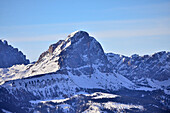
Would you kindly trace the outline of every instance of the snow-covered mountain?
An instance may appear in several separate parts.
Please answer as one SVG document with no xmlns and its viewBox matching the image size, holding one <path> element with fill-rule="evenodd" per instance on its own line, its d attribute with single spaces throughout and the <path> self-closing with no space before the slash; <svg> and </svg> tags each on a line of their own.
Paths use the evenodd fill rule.
<svg viewBox="0 0 170 113">
<path fill-rule="evenodd" d="M 35 64 L 23 65 L 15 65 L 9 68 L 1 68 L 0 71 L 1 78 L 0 79 L 0 111 L 3 112 L 7 111 L 14 112 L 74 112 L 111 112 L 143 112 L 158 111 L 165 112 L 169 111 L 169 107 L 170 95 L 168 87 L 169 87 L 169 79 L 157 79 L 146 76 L 141 76 L 148 80 L 149 78 L 152 82 L 152 79 L 159 81 L 153 83 L 158 86 L 155 88 L 150 86 L 138 84 L 134 81 L 139 79 L 138 75 L 134 80 L 125 73 L 128 71 L 122 71 L 120 66 L 130 66 L 122 63 L 119 67 L 122 58 L 118 55 L 112 54 L 105 54 L 99 42 L 94 38 L 90 36 L 87 32 L 83 31 L 77 31 L 70 34 L 65 40 L 61 40 L 56 43 L 49 46 L 48 50 L 41 54 L 38 60 Z M 166 62 L 162 61 L 162 64 L 167 65 L 166 67 L 167 71 L 169 67 L 169 60 Z M 155 60 L 156 64 L 159 61 Z"/>
<path fill-rule="evenodd" d="M 112 66 L 109 63 L 107 58 L 100 44 L 92 37 L 86 32 L 82 31 L 79 31 L 72 33 L 68 36 L 66 40 L 61 40 L 54 44 L 50 45 L 49 49 L 40 55 L 39 60 L 36 62 L 37 63 L 30 68 L 35 71 L 30 74 L 36 73 L 37 74 L 53 72 L 59 70 L 64 70 L 66 69 L 71 71 L 71 73 L 75 73 L 75 74 L 80 76 L 81 74 L 91 76 L 94 72 L 94 67 L 97 65 L 101 73 L 102 72 L 107 73 L 111 73 L 112 71 L 108 69 Z M 80 72 L 78 68 L 81 68 L 81 72 Z M 41 71 L 39 71 L 40 69 L 41 67 Z"/>
<path fill-rule="evenodd" d="M 147 78 L 149 78 L 161 81 L 168 80 L 170 77 L 170 52 L 162 51 L 163 52 L 159 52 L 152 55 L 148 55 L 140 56 L 136 54 L 135 54 L 130 57 L 120 55 L 112 53 L 108 53 L 106 54 L 109 60 L 114 66 L 114 70 L 115 70 L 121 74 L 132 80 L 136 78 L 141 79 L 142 77 Z"/>
<path fill-rule="evenodd" d="M 5 40 L 0 39 L 0 68 L 5 68 L 10 67 L 17 64 L 28 64 L 29 62 L 29 60 L 25 58 L 27 57 L 24 55 L 23 54 L 20 50 L 19 52 L 17 48 L 14 48 L 10 45 L 7 44 L 9 43 Z"/>
<path fill-rule="evenodd" d="M 1 83 L 7 80 L 11 80 L 25 78 L 33 76 L 39 76 L 49 74 L 59 74 L 68 75 L 74 82 L 74 83 L 79 85 L 79 87 L 87 87 L 98 88 L 107 87 L 113 89 L 118 89 L 123 86 L 124 87 L 132 88 L 135 85 L 123 76 L 114 72 L 112 65 L 108 60 L 101 46 L 98 41 L 97 41 L 86 32 L 82 31 L 77 31 L 73 33 L 72 33 L 68 36 L 66 40 L 61 40 L 54 44 L 50 45 L 49 49 L 40 55 L 39 59 L 38 60 L 35 64 L 32 64 L 25 66 L 24 65 L 11 67 L 10 69 L 6 70 L 3 69 L 0 73 L 4 76 L 4 79 L 1 79 Z M 80 80 L 84 81 L 84 83 L 79 83 Z M 108 87 L 107 85 L 112 85 L 112 87 Z M 12 74 L 10 73 L 14 73 L 12 77 L 10 75 Z M 9 75 L 11 77 L 5 77 Z M 18 70 L 20 71 L 15 71 Z M 106 81 L 101 81 L 104 80 Z"/>
<path fill-rule="evenodd" d="M 163 52 L 159 52 L 152 55 L 148 55 L 140 56 L 136 54 L 135 54 L 130 57 L 120 55 L 112 53 L 108 53 L 106 54 L 108 59 L 113 65 L 113 70 L 116 70 L 116 72 L 124 76 L 139 86 L 152 87 L 150 88 L 164 89 L 166 93 L 169 93 L 170 83 L 170 52 L 162 51 Z"/>
</svg>

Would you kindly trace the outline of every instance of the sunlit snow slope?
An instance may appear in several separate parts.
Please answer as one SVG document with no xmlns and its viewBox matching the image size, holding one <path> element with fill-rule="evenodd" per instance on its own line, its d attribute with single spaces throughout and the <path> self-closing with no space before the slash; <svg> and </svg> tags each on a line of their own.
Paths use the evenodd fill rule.
<svg viewBox="0 0 170 113">
<path fill-rule="evenodd" d="M 56 43 L 49 46 L 48 50 L 42 53 L 36 63 L 25 65 L 17 65 L 7 68 L 0 68 L 0 111 L 22 112 L 60 112 L 111 112 L 126 112 L 130 111 L 137 112 L 152 111 L 151 109 L 163 111 L 168 111 L 170 106 L 169 103 L 170 100 L 169 95 L 170 90 L 169 68 L 170 70 L 169 61 L 169 52 L 159 53 L 159 57 L 149 56 L 144 56 L 142 57 L 135 55 L 131 57 L 127 57 L 114 54 L 105 54 L 101 45 L 97 40 L 84 31 L 77 31 L 72 33 L 64 40 L 60 40 Z M 159 70 L 161 72 L 154 73 L 155 70 Z M 149 67 L 153 67 L 150 70 Z"/>
</svg>

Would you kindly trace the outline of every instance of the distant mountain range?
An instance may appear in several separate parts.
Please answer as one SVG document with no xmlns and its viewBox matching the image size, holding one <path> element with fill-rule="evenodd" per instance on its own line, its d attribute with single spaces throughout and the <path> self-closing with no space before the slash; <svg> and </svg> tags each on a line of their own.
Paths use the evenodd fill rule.
<svg viewBox="0 0 170 113">
<path fill-rule="evenodd" d="M 23 55 L 16 55 L 23 60 L 22 62 L 10 63 L 10 60 L 6 59 L 6 62 L 9 62 L 8 66 L 4 66 L 4 68 L 0 68 L 0 112 L 22 112 L 31 113 L 35 112 L 50 113 L 55 113 L 66 112 L 73 113 L 82 112 L 87 113 L 106 112 L 144 112 L 148 113 L 152 112 L 157 113 L 159 112 L 164 113 L 170 112 L 170 52 L 163 51 L 150 55 L 139 56 L 135 54 L 129 57 L 112 53 L 105 53 L 101 45 L 95 38 L 90 36 L 86 31 L 77 31 L 72 33 L 64 40 L 60 40 L 56 43 L 49 46 L 48 50 L 42 53 L 39 58 L 38 61 L 33 64 L 28 64 L 30 62 L 24 58 L 26 57 L 19 57 Z M 1 41 L 0 44 L 4 47 L 0 52 L 1 53 L 7 55 L 8 52 L 3 52 L 8 46 L 7 42 Z M 14 53 L 15 49 L 11 49 L 10 53 Z M 28 65 L 13 65 L 15 64 L 26 64 Z M 3 64 L 0 67 L 3 67 Z"/>
</svg>

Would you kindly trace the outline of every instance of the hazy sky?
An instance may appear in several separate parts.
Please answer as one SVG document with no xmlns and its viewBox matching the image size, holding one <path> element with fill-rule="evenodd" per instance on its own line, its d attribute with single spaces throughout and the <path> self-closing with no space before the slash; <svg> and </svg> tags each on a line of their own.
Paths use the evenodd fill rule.
<svg viewBox="0 0 170 113">
<path fill-rule="evenodd" d="M 163 50 L 170 51 L 170 0 L 0 0 L 0 38 L 5 39 L 9 42 L 8 43 L 18 48 L 32 61 L 37 60 L 40 54 L 48 49 L 49 45 L 56 42 L 60 39 L 65 39 L 68 34 L 77 30 L 83 30 L 87 31 L 90 35 L 95 37 L 101 44 L 106 52 L 111 52 L 125 55 L 129 56 L 135 53 L 140 54 L 138 55 L 151 54 Z"/>
</svg>

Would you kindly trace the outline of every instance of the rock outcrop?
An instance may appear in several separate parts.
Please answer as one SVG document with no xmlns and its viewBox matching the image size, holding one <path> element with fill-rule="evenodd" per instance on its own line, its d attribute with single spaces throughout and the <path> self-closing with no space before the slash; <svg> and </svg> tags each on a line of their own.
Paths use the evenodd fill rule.
<svg viewBox="0 0 170 113">
<path fill-rule="evenodd" d="M 29 61 L 23 53 L 16 48 L 14 48 L 10 45 L 7 44 L 9 43 L 5 40 L 0 40 L 0 68 L 5 68 L 10 67 L 17 64 L 28 64 L 29 62 Z"/>
<path fill-rule="evenodd" d="M 44 68 L 40 70 L 43 71 L 43 69 L 45 73 L 57 71 L 57 70 L 68 69 L 68 68 L 75 72 L 76 72 L 77 75 L 80 75 L 80 72 L 76 69 L 81 67 L 83 74 L 90 75 L 94 73 L 94 68 L 92 68 L 97 66 L 100 72 L 111 73 L 114 71 L 112 70 L 111 69 L 112 65 L 111 64 L 108 60 L 104 52 L 102 47 L 98 41 L 94 38 L 90 36 L 89 35 L 87 32 L 83 31 L 77 31 L 72 33 L 64 40 L 60 40 L 56 43 L 49 46 L 49 49 L 40 55 L 39 59 L 35 65 L 33 67 L 32 65 L 32 70 L 35 67 L 44 67 Z M 49 70 L 45 72 L 45 71 L 50 65 L 54 65 L 52 66 L 57 68 L 53 68 L 53 70 L 47 69 Z"/>
<path fill-rule="evenodd" d="M 170 52 L 162 51 L 163 52 L 159 52 L 152 55 L 148 55 L 140 56 L 136 54 L 135 54 L 130 57 L 120 55 L 111 53 L 108 53 L 106 54 L 109 60 L 113 65 L 113 70 L 115 70 L 122 75 L 123 75 L 131 80 L 135 80 L 150 78 L 148 79 L 153 79 L 161 81 L 168 80 L 170 77 Z"/>
<path fill-rule="evenodd" d="M 149 55 L 141 56 L 135 54 L 130 57 L 123 56 L 111 53 L 105 54 L 99 42 L 84 31 L 77 31 L 70 34 L 65 40 L 61 40 L 49 46 L 49 47 L 45 52 L 41 54 L 37 62 L 29 65 L 18 65 L 7 68 L 0 68 L 0 112 L 6 111 L 28 113 L 38 112 L 47 113 L 54 112 L 58 113 L 63 112 L 68 112 L 72 113 L 77 112 L 125 112 L 166 112 L 170 111 L 170 88 L 169 70 L 170 70 L 169 52 L 160 52 L 150 56 Z M 7 45 L 7 41 L 3 41 L 3 45 Z"/>
</svg>

